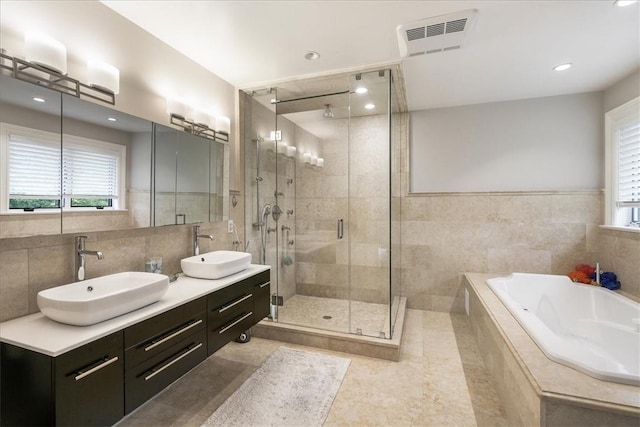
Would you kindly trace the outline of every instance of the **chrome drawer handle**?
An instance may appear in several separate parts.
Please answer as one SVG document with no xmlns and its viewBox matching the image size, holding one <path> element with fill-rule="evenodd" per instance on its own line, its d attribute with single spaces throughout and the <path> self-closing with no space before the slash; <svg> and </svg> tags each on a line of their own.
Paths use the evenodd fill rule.
<svg viewBox="0 0 640 427">
<path fill-rule="evenodd" d="M 267 282 L 260 285 L 260 287 L 261 289 L 269 285 L 270 285 L 270 281 Z"/>
<path fill-rule="evenodd" d="M 219 331 L 219 334 L 221 334 L 225 332 L 229 329 L 241 322 L 250 316 L 254 315 L 253 314 L 253 312 L 250 312 L 248 313 L 239 319 L 235 321 L 229 325 L 223 328 Z"/>
<path fill-rule="evenodd" d="M 191 353 L 202 347 L 203 343 L 199 343 L 199 344 L 192 348 L 187 351 L 178 357 L 172 360 L 168 363 L 164 365 L 160 368 L 156 370 L 152 371 L 152 373 L 145 377 L 144 380 L 147 381 L 179 361 Z"/>
<path fill-rule="evenodd" d="M 192 328 L 204 322 L 200 319 L 173 333 L 158 341 L 155 341 L 150 345 L 144 348 L 144 352 L 151 350 L 156 347 L 187 331 Z"/>
<path fill-rule="evenodd" d="M 82 371 L 78 371 L 78 375 L 75 376 L 75 381 L 78 381 L 112 364 L 119 360 L 120 359 L 116 356 L 112 358 L 108 360 L 107 360 L 99 365 L 92 368 L 84 372 Z"/>
<path fill-rule="evenodd" d="M 221 313 L 252 297 L 253 296 L 251 293 L 236 301 L 228 305 L 223 307 L 218 310 L 218 313 Z"/>
</svg>

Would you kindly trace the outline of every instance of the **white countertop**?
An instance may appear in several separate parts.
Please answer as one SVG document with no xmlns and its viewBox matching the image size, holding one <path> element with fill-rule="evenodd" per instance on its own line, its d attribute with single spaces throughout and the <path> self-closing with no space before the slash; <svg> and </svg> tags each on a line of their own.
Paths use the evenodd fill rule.
<svg viewBox="0 0 640 427">
<path fill-rule="evenodd" d="M 40 313 L 30 315 L 0 323 L 0 342 L 11 344 L 47 355 L 55 357 L 95 340 L 167 311 L 178 306 L 206 295 L 259 273 L 268 270 L 269 266 L 252 264 L 245 270 L 230 276 L 215 280 L 198 279 L 180 275 L 176 281 L 170 284 L 166 294 L 157 302 L 134 311 L 103 322 L 88 326 L 73 326 L 64 324 L 51 320 Z"/>
</svg>

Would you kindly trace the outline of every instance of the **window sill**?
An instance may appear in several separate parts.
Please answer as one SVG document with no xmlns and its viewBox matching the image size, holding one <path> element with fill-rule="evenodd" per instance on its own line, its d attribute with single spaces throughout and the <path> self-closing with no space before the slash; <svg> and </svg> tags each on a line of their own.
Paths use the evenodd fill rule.
<svg viewBox="0 0 640 427">
<path fill-rule="evenodd" d="M 634 227 L 616 226 L 604 225 L 600 225 L 599 227 L 604 229 L 620 231 L 636 233 L 640 233 L 640 227 Z"/>
</svg>

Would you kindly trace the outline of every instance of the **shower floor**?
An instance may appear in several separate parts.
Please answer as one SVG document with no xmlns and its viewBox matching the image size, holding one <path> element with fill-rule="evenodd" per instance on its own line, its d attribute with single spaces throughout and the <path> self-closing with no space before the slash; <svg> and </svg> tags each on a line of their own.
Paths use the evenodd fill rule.
<svg viewBox="0 0 640 427">
<path fill-rule="evenodd" d="M 390 310 L 389 305 L 301 295 L 294 295 L 285 301 L 284 305 L 278 308 L 278 323 L 283 323 L 345 333 L 349 333 L 380 338 L 390 338 Z"/>
</svg>

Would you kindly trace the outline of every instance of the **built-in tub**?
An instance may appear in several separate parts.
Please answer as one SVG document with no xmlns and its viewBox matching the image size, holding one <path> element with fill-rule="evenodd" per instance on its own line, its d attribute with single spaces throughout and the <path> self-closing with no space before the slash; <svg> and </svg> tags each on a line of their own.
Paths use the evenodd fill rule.
<svg viewBox="0 0 640 427">
<path fill-rule="evenodd" d="M 574 283 L 566 276 L 514 273 L 507 277 L 492 278 L 486 281 L 488 285 L 549 359 L 571 367 L 597 379 L 640 386 L 640 304 L 613 292 L 599 287 Z"/>
</svg>

